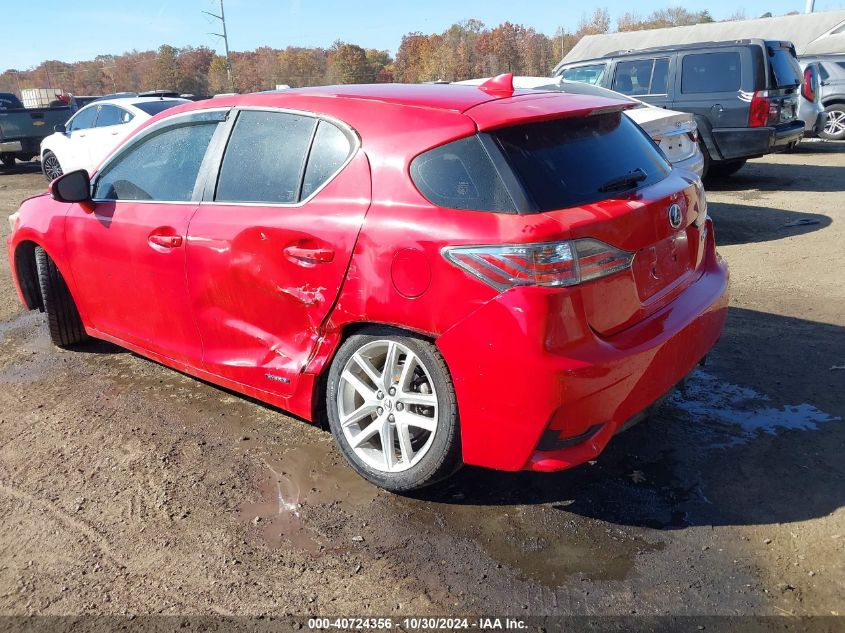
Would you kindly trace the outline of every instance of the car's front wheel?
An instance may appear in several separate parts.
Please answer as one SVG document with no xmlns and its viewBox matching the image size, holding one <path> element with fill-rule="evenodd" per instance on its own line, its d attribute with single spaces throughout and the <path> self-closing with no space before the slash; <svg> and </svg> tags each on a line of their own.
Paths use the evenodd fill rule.
<svg viewBox="0 0 845 633">
<path fill-rule="evenodd" d="M 42 170 L 44 175 L 48 182 L 51 182 L 64 174 L 63 170 L 55 154 L 49 151 L 46 151 L 43 156 L 42 161 Z"/>
<path fill-rule="evenodd" d="M 827 113 L 827 118 L 825 126 L 823 130 L 820 134 L 821 137 L 828 140 L 845 140 L 845 104 L 831 104 L 825 108 Z"/>
<path fill-rule="evenodd" d="M 39 247 L 34 250 L 39 285 L 42 297 L 44 311 L 46 312 L 49 332 L 52 342 L 58 347 L 68 347 L 87 340 L 87 336 L 76 306 L 65 281 L 55 263 L 43 249 Z"/>
<path fill-rule="evenodd" d="M 436 347 L 427 341 L 386 328 L 378 328 L 351 336 L 340 348 L 331 366 L 327 386 L 327 411 L 332 432 L 344 456 L 358 473 L 376 485 L 395 492 L 408 491 L 426 486 L 450 475 L 462 464 L 457 406 L 454 387 L 446 364 Z"/>
</svg>

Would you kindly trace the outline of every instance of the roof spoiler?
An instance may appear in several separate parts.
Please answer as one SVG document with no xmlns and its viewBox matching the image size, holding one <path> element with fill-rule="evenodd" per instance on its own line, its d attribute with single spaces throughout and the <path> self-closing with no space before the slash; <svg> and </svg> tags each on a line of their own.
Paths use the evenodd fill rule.
<svg viewBox="0 0 845 633">
<path fill-rule="evenodd" d="M 514 92 L 513 77 L 513 73 L 505 73 L 491 78 L 479 85 L 479 89 L 487 93 L 495 96 L 504 97 L 512 96 Z"/>
</svg>

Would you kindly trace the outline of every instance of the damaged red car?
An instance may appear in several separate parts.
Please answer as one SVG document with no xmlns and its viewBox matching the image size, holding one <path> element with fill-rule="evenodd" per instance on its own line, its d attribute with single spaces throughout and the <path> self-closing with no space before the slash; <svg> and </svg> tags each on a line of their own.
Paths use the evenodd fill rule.
<svg viewBox="0 0 845 633">
<path fill-rule="evenodd" d="M 504 75 L 481 85 L 351 85 L 223 97 L 177 107 L 154 118 L 113 151 L 90 179 L 85 171 L 67 173 L 51 183 L 49 193 L 28 200 L 10 217 L 9 258 L 20 297 L 26 308 L 45 311 L 53 342 L 74 347 L 89 337 L 110 341 L 175 369 L 254 397 L 313 422 L 326 418 L 339 447 L 355 471 L 381 487 L 401 492 L 442 480 L 464 463 L 504 470 L 557 471 L 594 459 L 615 433 L 642 417 L 700 362 L 719 338 L 726 315 L 729 273 L 715 249 L 703 188 L 696 175 L 672 168 L 656 145 L 622 112 L 628 103 L 581 95 L 516 90 Z"/>
</svg>

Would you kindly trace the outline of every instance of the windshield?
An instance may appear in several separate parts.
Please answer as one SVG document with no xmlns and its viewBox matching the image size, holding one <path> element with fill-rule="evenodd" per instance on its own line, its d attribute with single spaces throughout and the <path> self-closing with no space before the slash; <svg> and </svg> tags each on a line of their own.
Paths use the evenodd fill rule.
<svg viewBox="0 0 845 633">
<path fill-rule="evenodd" d="M 794 53 L 792 49 L 776 45 L 767 46 L 773 83 L 773 88 L 778 88 L 793 87 L 801 84 L 802 78 L 801 70 Z"/>
<path fill-rule="evenodd" d="M 144 112 L 152 116 L 168 109 L 187 102 L 187 100 L 163 99 L 165 100 L 151 101 L 138 103 L 134 103 L 133 105 Z"/>
<path fill-rule="evenodd" d="M 492 133 L 527 192 L 541 212 L 587 204 L 660 181 L 669 174 L 671 167 L 647 135 L 619 111 L 585 117 L 567 118 L 500 129 Z"/>
</svg>

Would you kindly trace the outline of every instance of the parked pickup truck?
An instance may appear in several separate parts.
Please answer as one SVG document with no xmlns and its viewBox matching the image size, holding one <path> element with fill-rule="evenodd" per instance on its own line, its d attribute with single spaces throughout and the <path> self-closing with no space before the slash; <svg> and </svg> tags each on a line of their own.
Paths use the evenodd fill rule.
<svg viewBox="0 0 845 633">
<path fill-rule="evenodd" d="M 55 125 L 64 124 L 72 114 L 72 109 L 68 106 L 45 108 L 25 108 L 16 95 L 9 93 L 0 93 L 0 161 L 5 168 L 13 165 L 16 159 L 27 161 L 39 155 L 41 139 L 53 133 Z"/>
</svg>

